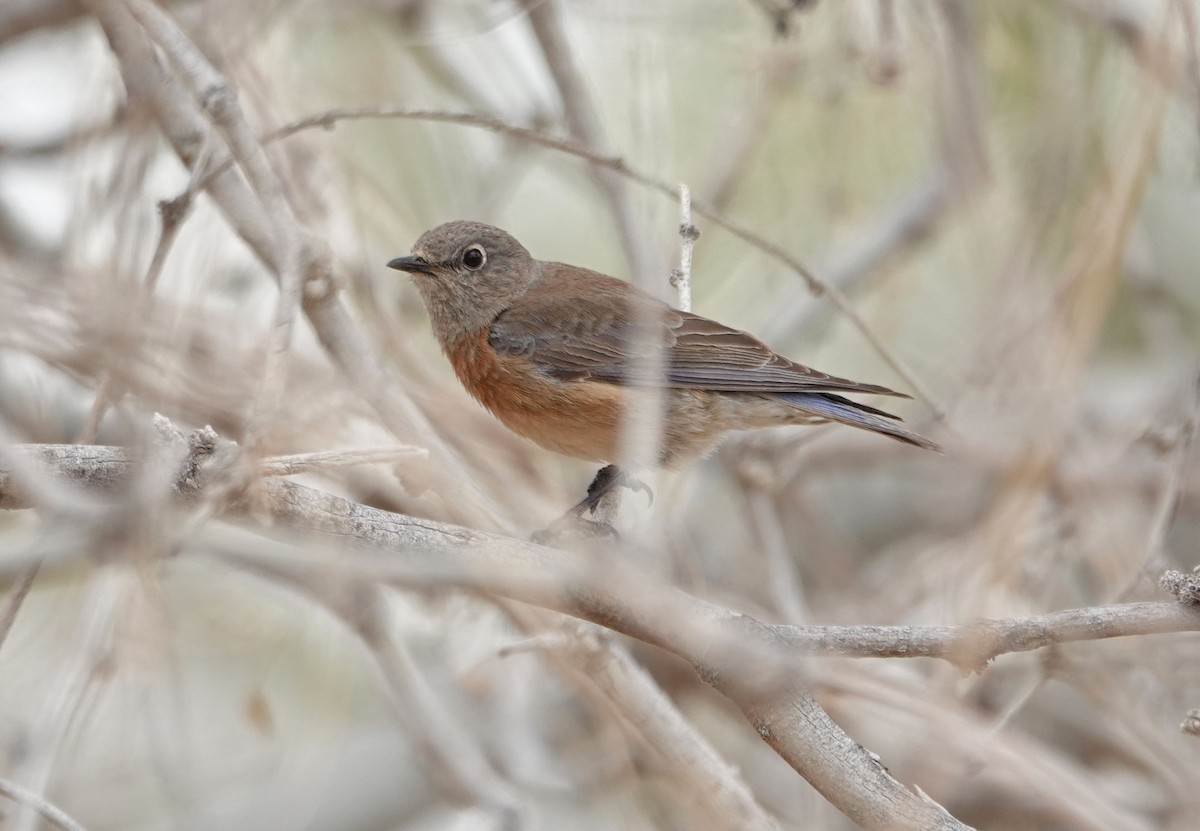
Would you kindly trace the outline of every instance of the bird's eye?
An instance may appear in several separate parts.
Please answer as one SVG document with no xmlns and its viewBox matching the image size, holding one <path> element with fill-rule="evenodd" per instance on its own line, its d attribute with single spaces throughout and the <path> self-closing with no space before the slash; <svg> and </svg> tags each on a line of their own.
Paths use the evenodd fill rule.
<svg viewBox="0 0 1200 831">
<path fill-rule="evenodd" d="M 471 270 L 476 270 L 482 267 L 486 261 L 486 254 L 482 247 L 474 244 L 463 253 L 462 261 L 465 267 Z"/>
</svg>

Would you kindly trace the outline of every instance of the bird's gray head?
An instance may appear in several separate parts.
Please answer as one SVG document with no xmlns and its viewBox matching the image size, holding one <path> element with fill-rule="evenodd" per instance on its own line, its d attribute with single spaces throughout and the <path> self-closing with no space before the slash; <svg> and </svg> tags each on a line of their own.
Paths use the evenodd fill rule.
<svg viewBox="0 0 1200 831">
<path fill-rule="evenodd" d="M 435 335 L 446 346 L 489 326 L 494 319 L 522 295 L 538 277 L 538 263 L 516 239 L 501 229 L 479 222 L 455 221 L 440 225 L 424 233 L 413 246 L 412 255 L 391 260 L 387 266 L 411 273 L 430 315 Z"/>
</svg>

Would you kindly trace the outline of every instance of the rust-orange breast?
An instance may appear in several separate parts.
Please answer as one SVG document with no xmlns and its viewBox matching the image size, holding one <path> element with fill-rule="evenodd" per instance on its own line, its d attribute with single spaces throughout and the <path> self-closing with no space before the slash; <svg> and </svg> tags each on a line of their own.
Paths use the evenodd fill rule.
<svg viewBox="0 0 1200 831">
<path fill-rule="evenodd" d="M 589 380 L 559 381 L 545 377 L 524 356 L 498 356 L 487 343 L 488 330 L 482 330 L 447 347 L 446 353 L 460 381 L 471 395 L 488 409 L 509 429 L 553 451 L 578 458 L 596 461 L 612 461 L 616 453 L 619 417 L 624 392 L 618 386 Z"/>
</svg>

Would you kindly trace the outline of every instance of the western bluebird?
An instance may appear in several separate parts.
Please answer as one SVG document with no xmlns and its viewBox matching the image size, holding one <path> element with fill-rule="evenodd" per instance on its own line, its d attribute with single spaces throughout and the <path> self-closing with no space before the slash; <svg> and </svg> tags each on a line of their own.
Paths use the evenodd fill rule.
<svg viewBox="0 0 1200 831">
<path fill-rule="evenodd" d="M 728 431 L 787 424 L 809 424 L 833 421 L 876 432 L 912 445 L 937 450 L 937 445 L 899 425 L 897 416 L 841 396 L 841 392 L 908 397 L 884 387 L 855 382 L 816 371 L 777 354 L 753 336 L 701 316 L 672 308 L 629 283 L 577 266 L 536 260 L 516 239 L 501 229 L 477 222 L 454 221 L 429 230 L 414 245 L 412 255 L 391 260 L 387 266 L 411 273 L 430 316 L 434 332 L 465 389 L 511 430 L 553 451 L 585 460 L 612 462 L 618 453 L 622 414 L 638 390 L 652 384 L 666 388 L 659 463 L 669 468 L 707 451 Z M 622 474 L 609 464 L 589 489 L 590 507 Z M 638 377 L 648 362 L 635 359 L 638 350 L 661 348 L 658 378 Z"/>
</svg>

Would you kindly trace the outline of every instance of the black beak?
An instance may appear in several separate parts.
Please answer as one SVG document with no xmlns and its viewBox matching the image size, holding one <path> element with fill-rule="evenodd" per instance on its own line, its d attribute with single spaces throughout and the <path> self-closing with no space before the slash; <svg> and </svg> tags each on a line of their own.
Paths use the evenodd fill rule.
<svg viewBox="0 0 1200 831">
<path fill-rule="evenodd" d="M 406 256 L 393 259 L 387 263 L 388 268 L 405 271 L 411 273 L 422 273 L 429 274 L 433 273 L 433 266 L 421 256 Z"/>
</svg>

